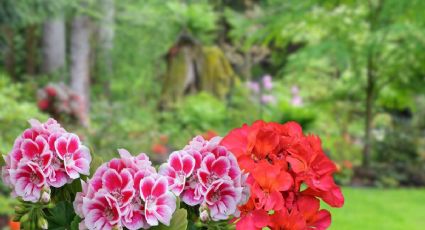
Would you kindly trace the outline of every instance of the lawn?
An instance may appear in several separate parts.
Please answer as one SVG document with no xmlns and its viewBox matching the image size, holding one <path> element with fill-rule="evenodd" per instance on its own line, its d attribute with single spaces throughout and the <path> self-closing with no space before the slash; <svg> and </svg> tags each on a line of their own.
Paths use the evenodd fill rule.
<svg viewBox="0 0 425 230">
<path fill-rule="evenodd" d="M 333 221 L 330 230 L 354 230 L 365 229 L 378 230 L 382 229 L 389 230 L 404 230 L 402 229 L 416 230 L 425 229 L 425 189 L 393 189 L 389 190 L 375 189 L 344 188 L 343 191 L 345 198 L 345 204 L 343 208 L 339 209 L 331 209 Z"/>
</svg>

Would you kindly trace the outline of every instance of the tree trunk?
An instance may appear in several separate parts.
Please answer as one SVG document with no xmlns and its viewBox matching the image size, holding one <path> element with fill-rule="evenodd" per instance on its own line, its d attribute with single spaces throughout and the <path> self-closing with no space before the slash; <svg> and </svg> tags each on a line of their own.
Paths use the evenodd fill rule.
<svg viewBox="0 0 425 230">
<path fill-rule="evenodd" d="M 37 28 L 36 25 L 31 25 L 26 28 L 26 39 L 25 43 L 26 49 L 26 73 L 30 75 L 34 75 L 36 71 L 36 50 L 37 40 L 36 33 L 35 33 Z"/>
<path fill-rule="evenodd" d="M 89 89 L 90 91 L 90 34 L 89 17 L 81 15 L 76 15 L 72 21 L 71 32 L 71 88 L 80 95 L 82 103 L 82 108 L 80 121 L 81 121 L 83 125 L 87 126 L 89 121 L 88 117 L 90 96 Z"/>
<path fill-rule="evenodd" d="M 5 69 L 12 79 L 16 79 L 15 64 L 16 60 L 15 59 L 14 46 L 15 48 L 14 37 L 14 33 L 13 29 L 7 26 L 2 27 L 2 29 L 6 42 L 6 46 L 7 46 L 5 54 L 5 59 L 4 63 L 5 65 Z"/>
<path fill-rule="evenodd" d="M 43 73 L 48 74 L 52 73 L 61 69 L 63 70 L 65 68 L 66 58 L 66 49 L 65 28 L 65 24 L 64 19 L 59 17 L 60 18 L 50 19 L 44 22 L 43 29 L 42 54 L 43 52 L 43 65 L 42 67 Z"/>
<path fill-rule="evenodd" d="M 365 128 L 365 140 L 364 138 L 365 144 L 364 142 L 363 157 L 362 166 L 366 168 L 369 167 L 370 163 L 370 159 L 371 145 L 372 140 L 371 135 L 372 128 L 373 112 L 373 102 L 375 83 L 375 75 L 372 57 L 372 55 L 369 55 L 368 59 L 367 70 L 367 75 L 366 98 L 366 105 Z"/>
<path fill-rule="evenodd" d="M 98 40 L 99 38 L 99 73 L 104 86 L 106 96 L 110 98 L 110 79 L 113 74 L 113 60 L 112 55 L 114 36 L 114 16 L 115 12 L 114 5 L 114 0 L 100 0 L 100 5 L 102 14 L 102 18 L 100 22 Z"/>
</svg>

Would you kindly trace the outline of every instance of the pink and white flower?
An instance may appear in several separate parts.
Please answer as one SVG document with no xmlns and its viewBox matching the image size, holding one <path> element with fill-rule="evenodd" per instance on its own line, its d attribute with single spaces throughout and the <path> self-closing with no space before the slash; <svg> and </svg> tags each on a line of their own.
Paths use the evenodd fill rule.
<svg viewBox="0 0 425 230">
<path fill-rule="evenodd" d="M 32 118 L 29 122 L 32 127 L 27 129 L 15 140 L 13 148 L 5 158 L 6 165 L 2 167 L 2 177 L 6 184 L 11 187 L 13 195 L 21 196 L 25 200 L 37 202 L 40 197 L 34 197 L 40 195 L 38 189 L 45 186 L 47 190 L 49 186 L 59 188 L 68 183 L 79 176 L 79 173 L 88 174 L 91 157 L 87 148 L 80 143 L 78 137 L 74 134 L 66 132 L 55 119 L 48 119 L 44 124 Z M 44 184 L 38 184 L 33 188 L 34 192 L 29 192 L 30 187 L 28 187 L 26 192 L 20 191 L 22 184 L 17 184 L 17 178 L 11 178 L 15 175 L 31 170 L 37 172 L 41 170 L 42 174 L 36 173 L 38 180 Z M 57 150 L 56 145 L 61 151 L 59 154 Z M 19 183 L 24 183 L 20 179 Z"/>
<path fill-rule="evenodd" d="M 119 228 L 124 227 L 131 230 L 143 228 L 145 229 L 160 223 L 168 224 L 176 207 L 176 200 L 174 195 L 169 191 L 167 179 L 157 174 L 155 169 L 147 156 L 143 153 L 133 157 L 127 150 L 121 149 L 119 151 L 121 158 L 115 158 L 106 163 L 102 164 L 96 171 L 91 179 L 82 184 L 84 192 L 78 193 L 74 202 L 74 207 L 77 213 L 83 220 L 84 225 L 89 229 L 99 229 L 97 225 L 90 224 L 92 220 L 90 209 L 85 208 L 88 202 L 99 196 L 106 196 L 110 198 L 119 211 L 119 215 L 118 219 L 105 227 L 115 226 Z M 153 182 L 151 187 L 149 182 Z M 106 221 L 101 219 L 102 223 Z"/>
<path fill-rule="evenodd" d="M 64 135 L 58 138 L 55 142 L 55 149 L 59 158 L 64 161 L 65 170 L 69 177 L 73 179 L 79 178 L 79 174 L 89 175 L 89 165 L 91 161 L 90 153 L 87 147 L 81 145 L 80 141 L 77 135 L 73 134 L 67 134 L 69 135 Z"/>
<path fill-rule="evenodd" d="M 219 220 L 225 220 L 236 211 L 237 205 L 239 201 L 241 196 L 242 188 L 235 188 L 231 182 L 222 180 L 217 180 L 210 186 L 205 195 L 205 200 L 210 212 L 211 219 L 216 221 Z"/>
<path fill-rule="evenodd" d="M 120 218 L 121 212 L 117 201 L 111 195 L 107 194 L 99 194 L 92 199 L 83 198 L 83 204 L 82 208 L 84 213 L 86 213 L 84 221 L 86 227 L 90 229 L 101 229 L 110 230 L 117 227 L 120 227 Z"/>
<path fill-rule="evenodd" d="M 115 169 L 111 169 L 103 174 L 102 179 L 102 183 L 103 187 L 109 194 L 115 198 L 118 203 L 120 208 L 125 208 L 129 204 L 132 199 L 134 195 L 133 180 L 132 176 L 128 169 L 124 169 L 119 174 Z"/>
<path fill-rule="evenodd" d="M 226 219 L 231 215 L 236 215 L 236 205 L 244 203 L 249 195 L 249 188 L 245 186 L 246 174 L 242 174 L 236 159 L 233 154 L 224 147 L 219 145 L 222 137 L 213 137 L 210 141 L 206 141 L 202 136 L 197 136 L 190 141 L 189 145 L 185 146 L 183 150 L 171 154 L 168 162 L 160 167 L 160 174 L 167 176 L 170 186 L 176 194 L 180 194 L 182 201 L 191 206 L 199 205 L 210 209 L 212 220 Z M 194 167 L 191 174 L 181 172 L 184 166 L 182 159 L 189 156 L 193 159 Z M 219 203 L 215 202 L 212 196 L 216 196 L 216 189 L 226 189 L 223 194 L 224 200 Z M 187 160 L 186 164 L 192 167 L 192 161 Z M 182 187 L 183 179 L 186 181 Z M 205 208 L 201 212 L 205 213 Z"/>
<path fill-rule="evenodd" d="M 20 163 L 16 170 L 11 171 L 11 183 L 15 186 L 14 189 L 16 195 L 21 196 L 23 200 L 27 201 L 36 202 L 40 199 L 41 192 L 45 185 L 45 176 L 42 170 L 39 165 L 30 161 Z"/>
<path fill-rule="evenodd" d="M 201 167 L 197 172 L 199 180 L 202 185 L 203 190 L 204 192 L 210 187 L 212 183 L 220 179 L 223 180 L 229 180 L 231 179 L 228 175 L 230 167 L 230 164 L 228 160 L 223 156 L 220 157 L 216 159 L 214 155 L 213 154 L 209 154 L 203 159 Z"/>
<path fill-rule="evenodd" d="M 171 153 L 167 163 L 160 166 L 159 173 L 167 177 L 169 186 L 171 191 L 177 196 L 179 196 L 183 190 L 186 183 L 186 179 L 191 176 L 195 166 L 195 159 L 184 151 L 178 151 Z"/>
<path fill-rule="evenodd" d="M 53 157 L 53 155 L 49 148 L 47 141 L 41 136 L 37 136 L 34 140 L 29 139 L 25 139 L 23 140 L 21 145 L 22 159 L 24 161 L 31 161 L 35 163 L 44 171 L 49 167 Z"/>
<path fill-rule="evenodd" d="M 176 208 L 176 200 L 174 195 L 168 191 L 168 186 L 166 178 L 161 176 L 155 180 L 153 176 L 148 176 L 143 179 L 140 184 L 140 193 L 141 197 L 145 204 L 145 217 L 149 225 L 154 226 L 158 225 L 158 221 L 168 226 L 170 223 L 171 218 Z"/>
<path fill-rule="evenodd" d="M 47 174 L 45 175 L 49 175 L 46 178 L 48 184 L 56 188 L 59 188 L 66 184 L 66 183 L 70 181 L 70 178 L 68 177 L 64 168 L 64 164 L 59 160 L 61 159 L 54 157 L 56 158 L 53 158 L 51 163 L 47 170 Z"/>
</svg>

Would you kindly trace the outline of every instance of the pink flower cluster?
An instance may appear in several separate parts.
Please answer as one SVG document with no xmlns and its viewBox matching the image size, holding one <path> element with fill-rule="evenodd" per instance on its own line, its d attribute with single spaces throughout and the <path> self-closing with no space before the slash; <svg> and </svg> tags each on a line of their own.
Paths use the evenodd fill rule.
<svg viewBox="0 0 425 230">
<path fill-rule="evenodd" d="M 83 98 L 70 88 L 63 83 L 50 83 L 43 88 L 37 91 L 37 97 L 38 101 L 37 104 L 40 110 L 48 113 L 52 116 L 58 119 L 64 115 L 68 116 L 77 120 L 81 122 L 82 124 L 87 125 L 88 119 L 84 112 L 85 108 L 85 104 Z"/>
<path fill-rule="evenodd" d="M 97 229 L 119 229 L 123 227 L 130 229 L 148 228 L 159 224 L 159 222 L 169 226 L 172 215 L 176 208 L 176 198 L 169 190 L 167 179 L 163 176 L 157 174 L 155 169 L 147 156 L 143 152 L 134 158 L 127 150 L 121 149 L 119 151 L 121 158 L 116 158 L 100 166 L 91 179 L 86 182 L 82 182 L 82 192 L 77 193 L 74 203 L 74 208 L 76 212 L 83 220 L 80 224 L 80 228 Z"/>
<path fill-rule="evenodd" d="M 2 167 L 2 178 L 5 184 L 13 189 L 12 195 L 22 197 L 24 201 L 39 202 L 43 190 L 50 191 L 50 186 L 57 188 L 62 187 L 64 184 L 69 183 L 74 179 L 79 178 L 81 174 L 88 175 L 91 158 L 90 153 L 88 148 L 82 145 L 78 136 L 65 130 L 53 119 L 48 119 L 44 124 L 34 119 L 29 121 L 31 128 L 27 129 L 16 139 L 12 150 L 5 158 L 6 165 Z"/>
<path fill-rule="evenodd" d="M 203 136 L 196 136 L 183 150 L 174 152 L 169 157 L 168 162 L 160 166 L 159 174 L 166 176 L 171 190 L 176 196 L 180 196 L 183 202 L 191 206 L 200 205 L 203 219 L 208 219 L 204 210 L 209 210 L 209 215 L 213 221 L 226 219 L 231 215 L 237 215 L 237 206 L 246 202 L 249 196 L 249 187 L 244 187 L 245 183 L 246 175 L 241 172 L 236 159 L 233 154 L 224 147 L 219 145 L 221 138 L 217 137 L 213 138 L 209 141 L 204 140 Z"/>
<path fill-rule="evenodd" d="M 260 81 L 250 81 L 246 82 L 246 85 L 253 95 L 253 101 L 257 102 L 258 101 L 259 103 L 264 105 L 269 104 L 276 104 L 276 101 L 277 102 L 275 97 L 272 93 L 273 85 L 272 77 L 270 75 L 266 75 L 262 77 Z"/>
</svg>

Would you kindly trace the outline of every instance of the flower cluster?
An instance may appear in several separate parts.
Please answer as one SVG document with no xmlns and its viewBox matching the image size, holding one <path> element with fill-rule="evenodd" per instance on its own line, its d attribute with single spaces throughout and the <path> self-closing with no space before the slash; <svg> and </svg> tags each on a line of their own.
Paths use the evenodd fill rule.
<svg viewBox="0 0 425 230">
<path fill-rule="evenodd" d="M 160 166 L 159 173 L 166 176 L 171 190 L 176 196 L 180 196 L 183 202 L 191 206 L 200 205 L 201 219 L 205 220 L 209 218 L 215 221 L 227 219 L 231 215 L 237 214 L 237 206 L 246 202 L 248 196 L 249 188 L 244 186 L 246 177 L 241 171 L 238 165 L 236 158 L 224 147 L 219 145 L 221 137 L 214 137 L 210 141 L 206 141 L 202 136 L 197 136 L 182 150 L 171 153 L 167 162 Z"/>
<path fill-rule="evenodd" d="M 219 143 L 235 154 L 241 168 L 250 173 L 247 182 L 251 187 L 251 195 L 247 203 L 239 207 L 242 216 L 235 220 L 237 229 L 259 229 L 266 227 L 273 229 L 325 229 L 331 224 L 330 213 L 326 210 L 320 210 L 320 199 L 334 207 L 342 207 L 344 199 L 340 189 L 334 182 L 332 175 L 336 170 L 335 164 L 326 156 L 321 147 L 321 140 L 316 136 L 303 134 L 301 127 L 296 122 L 289 122 L 282 125 L 277 123 L 258 121 L 251 126 L 245 125 L 232 131 Z"/>
<path fill-rule="evenodd" d="M 169 190 L 167 179 L 163 176 L 157 174 L 148 157 L 143 153 L 134 157 L 127 150 L 121 149 L 119 151 L 121 158 L 116 158 L 100 166 L 96 171 L 92 178 L 86 182 L 82 182 L 82 192 L 77 193 L 74 203 L 74 208 L 76 212 L 83 220 L 80 224 L 80 228 L 97 229 L 118 229 L 124 227 L 128 229 L 134 229 L 147 228 L 158 225 L 160 222 L 168 226 L 172 216 L 176 208 L 176 198 Z"/>
<path fill-rule="evenodd" d="M 254 101 L 264 105 L 270 104 L 274 104 L 276 103 L 276 99 L 271 93 L 273 86 L 272 78 L 270 75 L 266 75 L 261 78 L 261 81 L 249 81 L 246 83 L 248 88 L 254 96 L 253 99 Z"/>
<path fill-rule="evenodd" d="M 82 145 L 78 136 L 65 130 L 53 119 L 49 119 L 44 124 L 36 120 L 30 120 L 31 128 L 27 129 L 16 139 L 12 150 L 5 158 L 6 165 L 2 169 L 2 178 L 5 184 L 13 188 L 12 195 L 21 197 L 24 201 L 36 202 L 43 198 L 44 202 L 49 199 L 50 186 L 57 188 L 62 187 L 64 184 L 69 183 L 74 179 L 79 178 L 81 174 L 88 175 L 91 158 L 90 153 L 88 148 Z M 46 190 L 46 194 L 41 192 Z"/>
<path fill-rule="evenodd" d="M 60 116 L 65 115 L 78 120 L 84 124 L 88 118 L 84 114 L 84 103 L 81 97 L 63 83 L 55 84 L 51 83 L 46 86 L 37 92 L 38 104 L 39 109 L 48 113 L 54 117 L 59 119 Z"/>
</svg>

